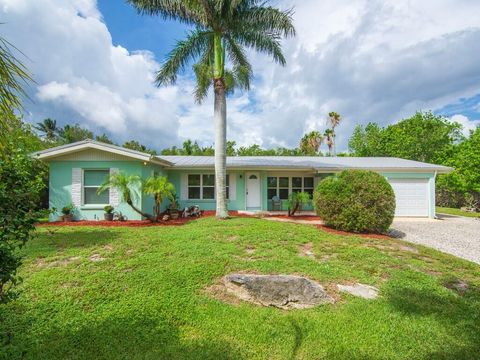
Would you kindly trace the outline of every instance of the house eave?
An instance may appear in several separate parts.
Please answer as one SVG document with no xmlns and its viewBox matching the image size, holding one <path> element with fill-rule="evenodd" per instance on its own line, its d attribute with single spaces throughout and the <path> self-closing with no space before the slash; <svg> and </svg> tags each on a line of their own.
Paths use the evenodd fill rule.
<svg viewBox="0 0 480 360">
<path fill-rule="evenodd" d="M 128 149 L 122 148 L 118 146 L 96 142 L 92 140 L 86 140 L 79 142 L 60 146 L 33 153 L 32 157 L 40 160 L 49 161 L 58 157 L 86 150 L 93 149 L 103 151 L 114 154 L 123 156 L 141 161 L 163 166 L 168 168 L 174 164 L 166 160 L 160 159 L 150 154 Z"/>
</svg>

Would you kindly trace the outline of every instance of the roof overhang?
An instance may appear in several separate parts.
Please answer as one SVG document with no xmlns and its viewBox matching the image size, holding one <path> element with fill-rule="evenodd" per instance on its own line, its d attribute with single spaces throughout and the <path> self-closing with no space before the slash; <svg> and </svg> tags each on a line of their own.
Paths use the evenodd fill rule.
<svg viewBox="0 0 480 360">
<path fill-rule="evenodd" d="M 443 174 L 447 174 L 453 171 L 454 169 L 450 167 L 441 166 L 441 167 L 424 168 L 418 167 L 413 167 L 409 168 L 405 167 L 384 167 L 380 168 L 366 167 L 359 167 L 351 168 L 353 167 L 331 168 L 317 168 L 316 171 L 318 173 L 325 173 L 340 172 L 344 170 L 368 170 L 378 172 L 390 172 L 395 173 L 393 172 L 402 173 L 428 173 Z"/>
<path fill-rule="evenodd" d="M 46 161 L 52 160 L 58 157 L 86 150 L 93 149 L 123 156 L 141 161 L 169 167 L 173 165 L 172 163 L 166 160 L 160 159 L 150 154 L 128 149 L 113 145 L 98 142 L 90 140 L 83 141 L 56 147 L 33 153 L 31 157 Z"/>
</svg>

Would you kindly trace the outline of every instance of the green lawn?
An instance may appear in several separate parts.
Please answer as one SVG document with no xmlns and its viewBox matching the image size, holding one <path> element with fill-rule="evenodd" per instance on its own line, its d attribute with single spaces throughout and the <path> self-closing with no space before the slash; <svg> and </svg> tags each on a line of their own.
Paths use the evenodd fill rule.
<svg viewBox="0 0 480 360">
<path fill-rule="evenodd" d="M 38 238 L 27 245 L 22 273 L 24 280 L 21 297 L 8 305 L 0 305 L 0 358 L 13 359 L 389 359 L 477 359 L 480 347 L 480 266 L 425 248 L 415 253 L 399 246 L 399 241 L 334 235 L 308 225 L 300 225 L 249 218 L 237 218 L 226 221 L 204 218 L 179 227 L 116 228 L 88 227 L 42 227 Z M 353 281 L 380 287 L 381 295 L 377 300 L 369 301 L 342 294 L 338 303 L 305 310 L 286 311 L 243 303 L 232 305 L 213 298 L 204 290 L 224 275 L 236 271 L 267 273 L 302 274 L 318 281 L 332 291 L 334 284 Z M 470 283 L 470 290 L 461 295 L 442 285 L 458 278 Z M 316 259 L 298 256 L 299 247 L 311 241 Z"/>
<path fill-rule="evenodd" d="M 480 217 L 480 213 L 478 212 L 473 212 L 475 213 L 470 212 L 466 212 L 459 209 L 454 208 L 440 207 L 436 206 L 436 212 L 442 214 L 446 214 L 459 216 L 472 217 Z"/>
</svg>

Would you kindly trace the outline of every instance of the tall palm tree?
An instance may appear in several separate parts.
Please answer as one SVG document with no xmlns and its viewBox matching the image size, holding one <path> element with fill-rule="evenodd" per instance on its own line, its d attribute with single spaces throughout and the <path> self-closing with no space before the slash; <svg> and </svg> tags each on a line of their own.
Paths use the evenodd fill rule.
<svg viewBox="0 0 480 360">
<path fill-rule="evenodd" d="M 336 140 L 335 127 L 338 126 L 341 120 L 341 115 L 336 112 L 331 112 L 328 114 L 329 118 L 328 121 L 330 124 L 332 132 L 333 150 L 333 154 L 336 155 L 336 148 L 335 150 Z"/>
<path fill-rule="evenodd" d="M 302 138 L 300 142 L 300 148 L 303 154 L 308 155 L 318 155 L 318 152 L 321 145 L 324 139 L 323 135 L 318 131 L 312 131 L 309 133 L 305 134 Z"/>
<path fill-rule="evenodd" d="M 38 124 L 33 127 L 38 130 L 44 134 L 45 138 L 49 141 L 55 141 L 57 137 L 57 134 L 59 130 L 57 127 L 57 121 L 49 118 L 45 118 L 42 122 L 36 123 Z"/>
<path fill-rule="evenodd" d="M 326 129 L 324 133 L 325 140 L 328 147 L 329 155 L 330 156 L 332 156 L 333 152 L 334 140 L 334 133 L 332 129 Z"/>
<path fill-rule="evenodd" d="M 209 88 L 213 85 L 214 93 L 215 159 L 216 215 L 219 218 L 228 218 L 225 182 L 226 184 L 226 95 L 236 87 L 248 90 L 252 76 L 252 68 L 246 56 L 246 47 L 271 56 L 278 64 L 285 65 L 286 61 L 282 52 L 280 42 L 281 38 L 295 35 L 295 31 L 292 21 L 292 11 L 282 11 L 267 5 L 264 0 L 128 0 L 141 14 L 158 15 L 165 19 L 176 20 L 195 27 L 184 40 L 178 42 L 157 74 L 156 81 L 157 86 L 175 83 L 179 71 L 183 70 L 190 61 L 197 61 L 193 67 L 197 80 L 195 95 L 197 102 L 201 102 L 207 95 Z M 231 64 L 232 70 L 226 69 L 226 64 Z"/>
<path fill-rule="evenodd" d="M 173 184 L 169 182 L 167 177 L 163 176 L 153 176 L 146 179 L 143 185 L 143 193 L 153 195 L 155 204 L 154 215 L 154 221 L 156 222 L 159 220 L 161 211 L 161 205 L 166 198 L 172 200 L 175 193 L 175 188 Z"/>
</svg>

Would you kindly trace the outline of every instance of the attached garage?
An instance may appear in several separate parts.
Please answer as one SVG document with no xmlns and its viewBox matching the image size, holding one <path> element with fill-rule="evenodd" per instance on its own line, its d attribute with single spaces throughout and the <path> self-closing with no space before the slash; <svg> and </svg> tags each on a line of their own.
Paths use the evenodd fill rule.
<svg viewBox="0 0 480 360">
<path fill-rule="evenodd" d="M 430 216 L 430 183 L 429 179 L 413 178 L 389 178 L 388 180 L 394 191 L 396 199 L 396 205 L 395 216 L 404 217 L 426 217 Z"/>
</svg>

